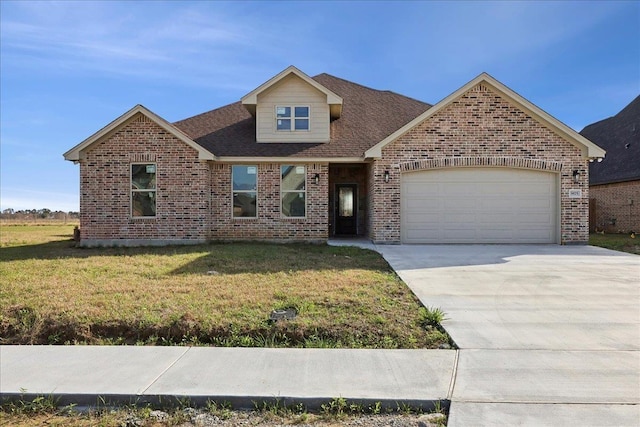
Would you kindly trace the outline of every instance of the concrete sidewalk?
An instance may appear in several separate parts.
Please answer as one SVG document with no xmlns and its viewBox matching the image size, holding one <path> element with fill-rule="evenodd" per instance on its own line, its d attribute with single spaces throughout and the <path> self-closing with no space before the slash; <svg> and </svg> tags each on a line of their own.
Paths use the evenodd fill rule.
<svg viewBox="0 0 640 427">
<path fill-rule="evenodd" d="M 253 408 L 253 402 L 278 400 L 287 404 L 301 402 L 313 409 L 337 396 L 365 404 L 379 403 L 394 408 L 401 402 L 429 409 L 437 402 L 449 399 L 456 358 L 456 350 L 366 350 L 176 347 L 95 346 L 0 346 L 0 392 L 3 397 L 50 395 L 60 399 L 60 404 L 96 405 L 102 401 L 124 403 L 166 403 L 175 397 L 188 399 L 195 404 L 204 404 L 207 400 L 228 401 L 236 408 Z"/>
</svg>

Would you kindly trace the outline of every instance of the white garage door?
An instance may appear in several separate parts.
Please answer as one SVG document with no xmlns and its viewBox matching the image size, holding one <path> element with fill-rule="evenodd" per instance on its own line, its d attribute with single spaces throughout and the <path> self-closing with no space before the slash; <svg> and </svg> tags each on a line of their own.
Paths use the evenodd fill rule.
<svg viewBox="0 0 640 427">
<path fill-rule="evenodd" d="M 402 175 L 401 215 L 402 219 L 401 225 L 402 241 L 406 243 L 556 243 L 558 202 L 557 191 L 557 175 L 546 172 L 504 168 L 451 168 L 406 173 Z"/>
</svg>

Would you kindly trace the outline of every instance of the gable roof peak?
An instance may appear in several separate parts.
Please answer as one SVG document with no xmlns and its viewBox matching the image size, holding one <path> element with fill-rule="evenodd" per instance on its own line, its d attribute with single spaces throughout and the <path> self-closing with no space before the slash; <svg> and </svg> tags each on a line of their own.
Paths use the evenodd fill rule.
<svg viewBox="0 0 640 427">
<path fill-rule="evenodd" d="M 246 95 L 241 98 L 241 102 L 249 111 L 253 115 L 255 115 L 258 95 L 272 87 L 287 77 L 292 74 L 296 76 L 317 90 L 326 95 L 328 105 L 329 103 L 332 118 L 337 118 L 341 115 L 343 99 L 332 91 L 327 88 L 313 79 L 293 65 L 291 65 Z"/>
<path fill-rule="evenodd" d="M 76 162 L 80 160 L 80 156 L 82 151 L 111 134 L 122 126 L 135 116 L 141 114 L 183 142 L 197 151 L 200 160 L 214 160 L 215 156 L 194 141 L 178 128 L 140 104 L 136 104 L 135 106 L 89 137 L 63 154 L 65 160 Z"/>
<path fill-rule="evenodd" d="M 450 104 L 480 83 L 486 83 L 490 89 L 544 125 L 551 129 L 566 140 L 581 149 L 583 156 L 589 159 L 604 158 L 605 154 L 604 150 L 526 99 L 490 75 L 485 71 L 446 97 L 431 108 L 365 152 L 365 158 L 381 158 L 382 148 L 394 141 Z"/>
</svg>

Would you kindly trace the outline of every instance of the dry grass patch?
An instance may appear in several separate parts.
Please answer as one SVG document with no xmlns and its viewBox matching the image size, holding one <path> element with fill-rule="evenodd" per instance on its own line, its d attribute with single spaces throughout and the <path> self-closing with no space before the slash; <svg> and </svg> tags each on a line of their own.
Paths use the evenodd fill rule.
<svg viewBox="0 0 640 427">
<path fill-rule="evenodd" d="M 0 292 L 0 342 L 4 344 L 86 343 L 101 344 L 201 344 L 227 346 L 272 346 L 387 348 L 434 348 L 451 342 L 438 325 L 429 324 L 427 312 L 377 253 L 356 248 L 305 245 L 241 244 L 218 244 L 176 247 L 79 249 L 70 241 L 74 226 L 3 226 L 0 233 L 0 275 L 4 283 Z M 273 322 L 268 320 L 271 310 L 294 307 L 298 313 L 296 320 Z"/>
</svg>

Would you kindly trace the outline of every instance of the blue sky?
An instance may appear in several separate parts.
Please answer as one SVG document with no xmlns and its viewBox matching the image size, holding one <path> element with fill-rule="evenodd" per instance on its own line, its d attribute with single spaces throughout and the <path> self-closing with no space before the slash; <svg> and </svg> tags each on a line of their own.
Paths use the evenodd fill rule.
<svg viewBox="0 0 640 427">
<path fill-rule="evenodd" d="M 138 103 L 173 122 L 235 101 L 291 64 L 312 76 L 324 72 L 374 88 L 390 90 L 434 104 L 485 71 L 575 130 L 617 113 L 640 93 L 640 2 L 593 1 L 581 2 L 254 2 L 39 2 L 2 0 L 0 4 L 0 208 L 78 210 L 79 167 L 62 159 L 62 154 Z"/>
</svg>

